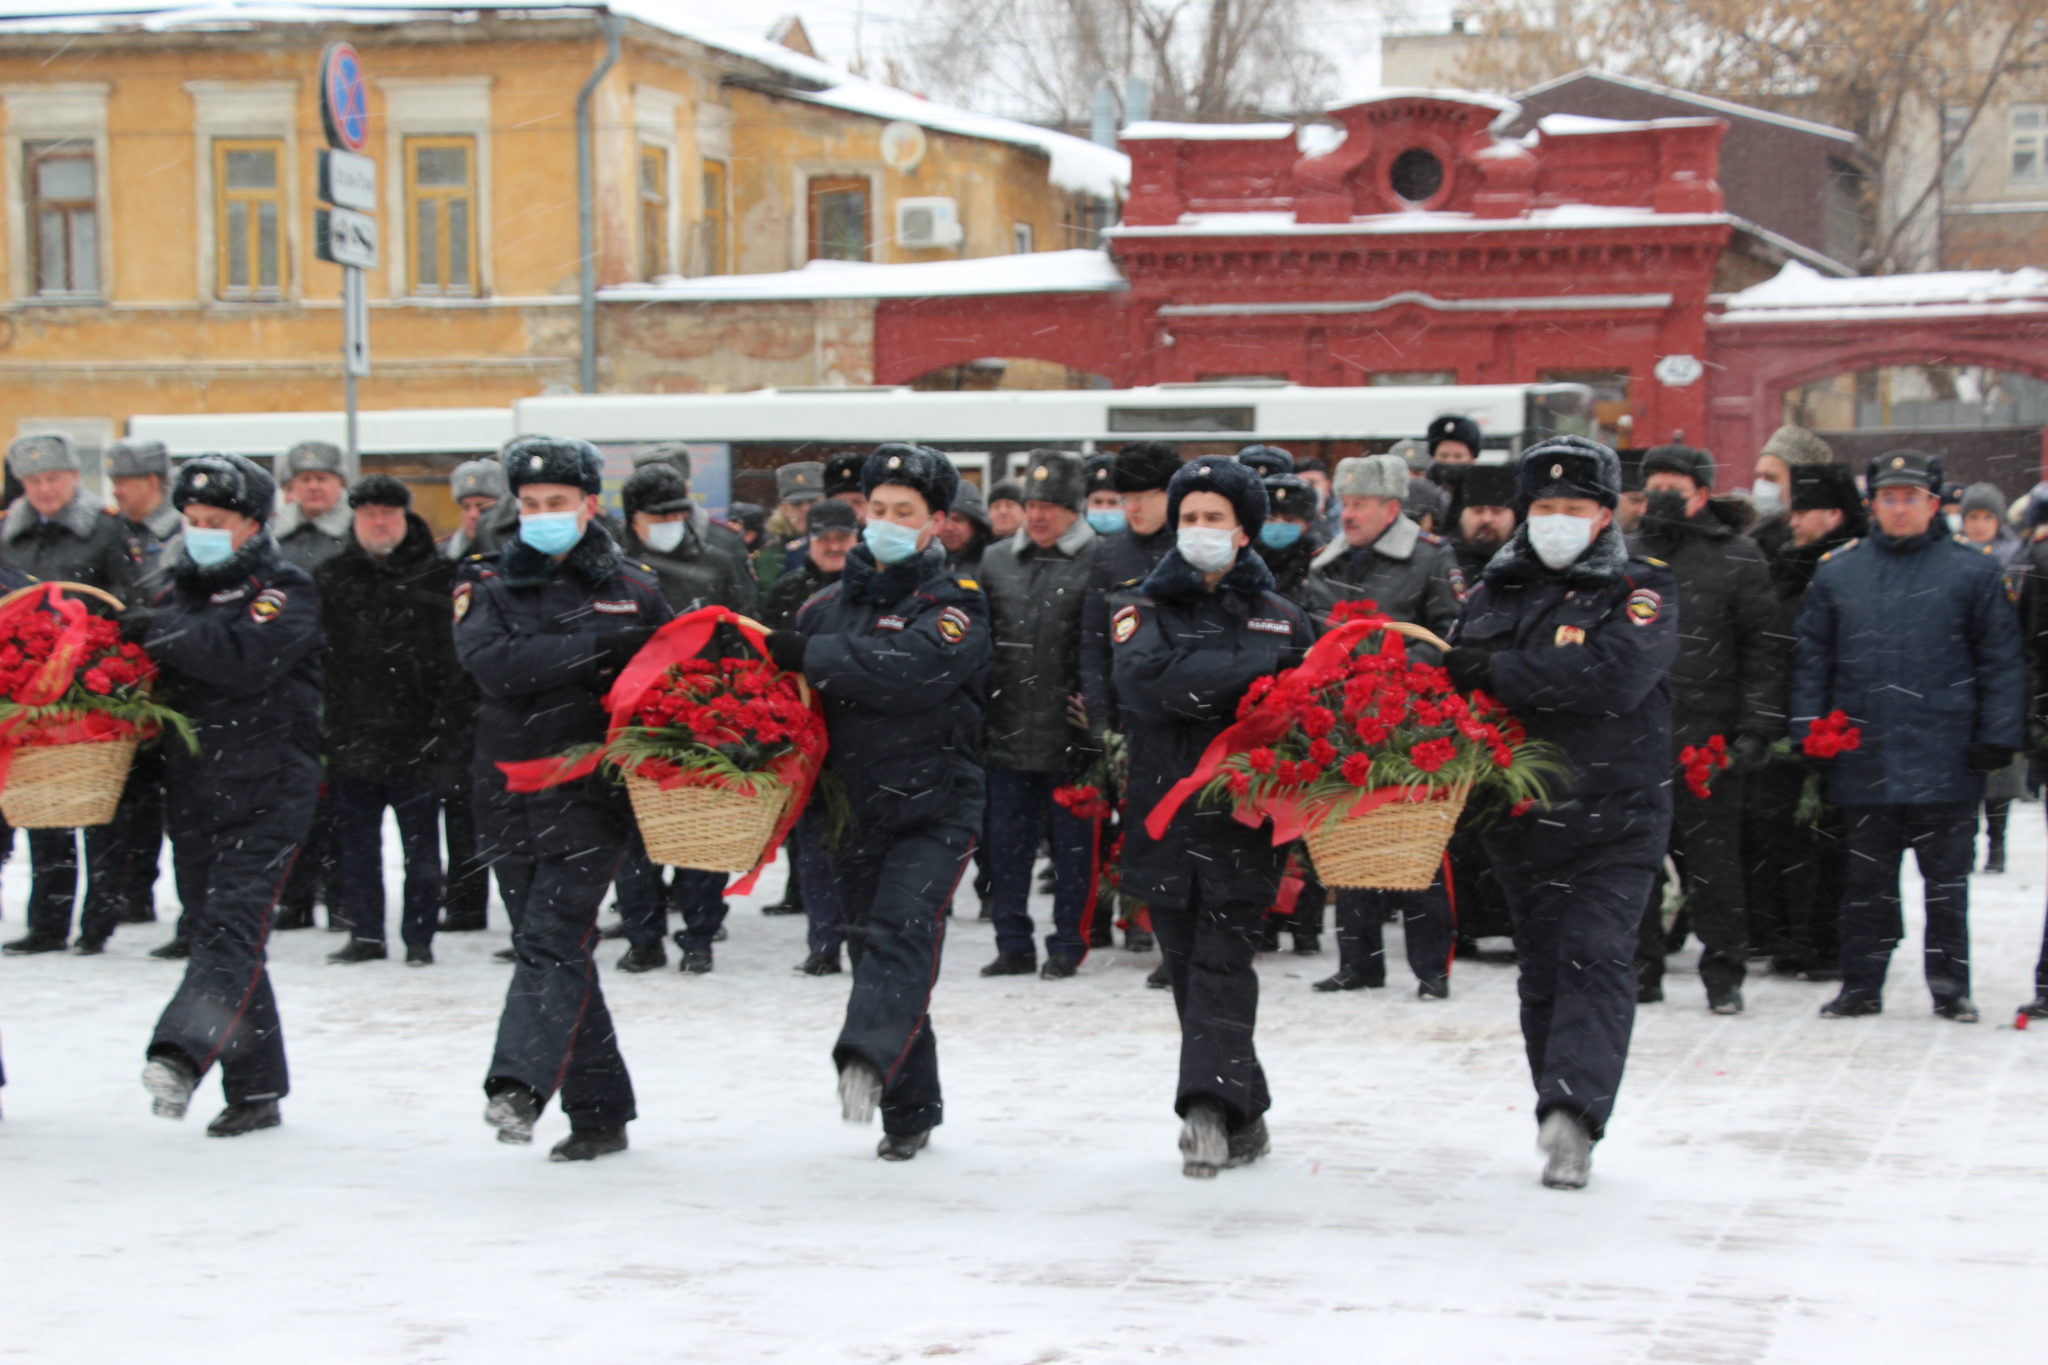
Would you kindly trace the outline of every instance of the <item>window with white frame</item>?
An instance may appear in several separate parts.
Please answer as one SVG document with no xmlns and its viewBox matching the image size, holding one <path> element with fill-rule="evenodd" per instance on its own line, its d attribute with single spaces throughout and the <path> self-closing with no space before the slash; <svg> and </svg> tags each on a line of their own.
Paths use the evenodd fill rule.
<svg viewBox="0 0 2048 1365">
<path fill-rule="evenodd" d="M 15 206 L 6 216 L 9 291 L 19 298 L 96 301 L 105 297 L 110 266 L 106 219 L 107 182 L 105 110 L 108 86 L 100 82 L 0 86 L 5 111 L 8 199 Z"/>
<path fill-rule="evenodd" d="M 2010 112 L 2010 182 L 2016 185 L 2037 185 L 2048 183 L 2048 104 L 2015 105 Z"/>
</svg>

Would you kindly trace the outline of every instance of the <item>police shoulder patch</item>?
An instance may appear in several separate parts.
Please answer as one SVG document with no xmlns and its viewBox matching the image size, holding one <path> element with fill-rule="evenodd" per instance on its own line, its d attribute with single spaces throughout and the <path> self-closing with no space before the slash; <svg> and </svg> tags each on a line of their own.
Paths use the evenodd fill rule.
<svg viewBox="0 0 2048 1365">
<path fill-rule="evenodd" d="M 1647 626 L 1654 623 L 1661 615 L 1662 596 L 1651 589 L 1637 589 L 1630 594 L 1625 605 L 1625 611 L 1631 623 L 1640 626 Z"/>
<path fill-rule="evenodd" d="M 464 619 L 471 605 L 474 585 L 467 580 L 456 584 L 453 590 L 453 619 L 458 622 Z"/>
<path fill-rule="evenodd" d="M 287 602 L 287 595 L 281 589 L 271 588 L 260 592 L 250 603 L 249 612 L 251 619 L 259 623 L 267 623 L 281 614 Z"/>
<path fill-rule="evenodd" d="M 1139 609 L 1134 605 L 1127 605 L 1115 613 L 1112 619 L 1111 631 L 1114 642 L 1119 644 L 1128 640 L 1136 631 L 1140 623 Z"/>
<path fill-rule="evenodd" d="M 948 606 L 940 612 L 936 622 L 936 627 L 941 637 L 949 643 L 957 643 L 964 639 L 973 621 L 967 613 L 956 607 Z"/>
</svg>

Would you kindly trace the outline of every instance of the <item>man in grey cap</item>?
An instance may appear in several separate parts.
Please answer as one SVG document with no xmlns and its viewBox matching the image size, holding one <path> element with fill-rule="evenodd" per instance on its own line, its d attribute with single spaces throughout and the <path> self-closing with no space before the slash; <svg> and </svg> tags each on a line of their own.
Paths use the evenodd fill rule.
<svg viewBox="0 0 2048 1365">
<path fill-rule="evenodd" d="M 285 557 L 310 572 L 348 546 L 352 531 L 352 513 L 344 503 L 343 454 L 338 447 L 326 441 L 303 441 L 291 447 L 278 461 L 277 480 L 286 501 L 275 522 L 274 535 Z"/>
<path fill-rule="evenodd" d="M 479 529 L 484 516 L 509 495 L 504 467 L 495 460 L 471 460 L 458 465 L 449 478 L 451 491 L 460 511 L 462 520 L 458 528 L 439 542 L 441 554 L 452 562 L 486 549 L 479 542 Z"/>
<path fill-rule="evenodd" d="M 807 516 L 810 506 L 823 497 L 824 467 L 823 462 L 805 461 L 782 465 L 776 471 L 778 504 L 762 548 L 754 561 L 757 581 L 765 593 L 786 571 L 800 568 L 804 559 L 802 539 L 807 534 Z"/>
<path fill-rule="evenodd" d="M 169 499 L 170 458 L 163 441 L 133 439 L 114 442 L 106 451 L 108 471 L 117 510 L 128 534 L 128 547 L 141 597 L 147 598 L 164 585 L 171 566 L 177 561 L 183 520 Z M 154 896 L 164 832 L 161 744 L 147 744 L 138 751 L 111 833 L 126 885 L 121 923 L 138 923 L 155 921 Z"/>
<path fill-rule="evenodd" d="M 958 492 L 939 529 L 938 538 L 947 550 L 949 564 L 956 572 L 970 574 L 978 570 L 985 554 L 994 539 L 985 502 L 978 486 L 963 478 Z"/>
<path fill-rule="evenodd" d="M 163 551 L 182 529 L 182 519 L 166 495 L 170 471 L 169 453 L 163 442 L 154 440 L 120 440 L 106 450 L 109 477 L 118 514 L 125 521 L 138 581 L 154 579 L 170 556 Z"/>
</svg>

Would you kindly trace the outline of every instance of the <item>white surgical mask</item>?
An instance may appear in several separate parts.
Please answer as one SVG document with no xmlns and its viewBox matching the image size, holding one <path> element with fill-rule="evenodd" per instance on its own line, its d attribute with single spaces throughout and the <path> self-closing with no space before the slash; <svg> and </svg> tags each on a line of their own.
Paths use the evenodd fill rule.
<svg viewBox="0 0 2048 1365">
<path fill-rule="evenodd" d="M 1551 570 L 1561 570 L 1577 560 L 1592 542 L 1594 519 L 1562 514 L 1530 516 L 1527 525 L 1529 543 L 1541 561 Z"/>
<path fill-rule="evenodd" d="M 1957 513 L 1945 514 L 1945 520 L 1952 534 L 1957 535 L 1962 535 L 1964 531 L 1964 520 L 1961 514 Z"/>
<path fill-rule="evenodd" d="M 1760 480 L 1752 486 L 1751 495 L 1752 501 L 1760 516 L 1768 518 L 1776 515 L 1783 508 L 1783 491 L 1776 482 Z"/>
<path fill-rule="evenodd" d="M 1208 573 L 1222 572 L 1232 564 L 1236 556 L 1235 528 L 1183 527 L 1177 531 L 1176 546 L 1183 559 L 1199 572 Z"/>
<path fill-rule="evenodd" d="M 685 521 L 651 523 L 644 538 L 649 548 L 661 553 L 671 553 L 681 544 L 686 525 Z"/>
</svg>

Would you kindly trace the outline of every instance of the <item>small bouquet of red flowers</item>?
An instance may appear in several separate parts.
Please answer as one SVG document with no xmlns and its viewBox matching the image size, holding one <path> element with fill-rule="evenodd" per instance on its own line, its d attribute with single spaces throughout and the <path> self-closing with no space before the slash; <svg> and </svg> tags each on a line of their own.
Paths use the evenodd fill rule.
<svg viewBox="0 0 2048 1365">
<path fill-rule="evenodd" d="M 25 588 L 0 601 L 0 810 L 15 827 L 64 828 L 102 824 L 111 820 L 137 745 L 169 728 L 196 745 L 189 723 L 181 714 L 152 700 L 157 667 L 140 647 L 122 640 L 117 622 L 94 614 L 67 590 L 99 596 L 118 607 L 118 601 L 82 585 L 52 582 Z"/>
<path fill-rule="evenodd" d="M 1826 761 L 1860 748 L 1860 728 L 1850 724 L 1844 710 L 1837 709 L 1812 721 L 1800 745 L 1800 753 L 1807 758 Z M 1826 810 L 1823 773 L 1810 767 L 1806 777 L 1794 818 L 1802 825 L 1814 826 L 1819 824 Z"/>
<path fill-rule="evenodd" d="M 1711 781 L 1716 772 L 1731 766 L 1725 738 L 1717 733 L 1700 746 L 1687 746 L 1680 751 L 1680 762 L 1683 778 L 1690 792 L 1698 799 L 1705 800 L 1711 796 Z"/>
<path fill-rule="evenodd" d="M 1528 740 L 1522 726 L 1486 693 L 1460 694 L 1444 669 L 1409 659 L 1404 636 L 1411 633 L 1441 645 L 1420 628 L 1392 622 L 1365 603 L 1334 618 L 1340 623 L 1310 650 L 1300 667 L 1253 683 L 1239 705 L 1237 722 L 1215 741 L 1194 774 L 1174 789 L 1147 822 L 1160 833 L 1190 791 L 1231 804 L 1237 819 L 1252 826 L 1271 818 L 1275 845 L 1305 837 L 1319 876 L 1330 886 L 1419 889 L 1430 885 L 1456 821 L 1474 791 L 1492 791 L 1518 806 L 1547 798 L 1547 781 L 1566 771 L 1547 747 Z"/>
<path fill-rule="evenodd" d="M 827 745 L 826 727 L 814 696 L 800 675 L 783 672 L 765 658 L 762 627 L 724 608 L 708 607 L 677 618 L 659 630 L 620 675 L 606 699 L 612 720 L 604 743 L 563 757 L 502 764 L 512 791 L 531 791 L 584 777 L 603 766 L 624 779 L 649 856 L 659 863 L 708 871 L 747 872 L 728 894 L 745 894 L 801 814 L 821 767 Z M 729 627 L 761 656 L 711 656 L 719 628 Z"/>
</svg>

